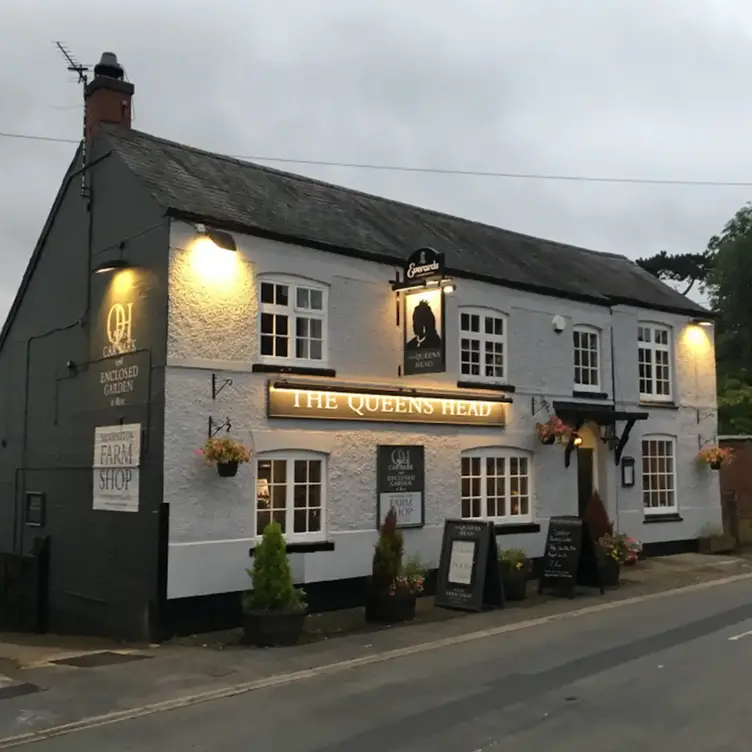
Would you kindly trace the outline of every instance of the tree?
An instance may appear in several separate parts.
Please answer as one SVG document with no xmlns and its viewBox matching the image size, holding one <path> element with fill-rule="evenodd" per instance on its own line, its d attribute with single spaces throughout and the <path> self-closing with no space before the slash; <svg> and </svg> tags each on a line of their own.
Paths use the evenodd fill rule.
<svg viewBox="0 0 752 752">
<path fill-rule="evenodd" d="M 664 250 L 651 257 L 638 259 L 636 263 L 644 269 L 663 281 L 675 282 L 686 286 L 680 293 L 687 295 L 699 283 L 699 288 L 704 288 L 707 283 L 709 274 L 711 270 L 713 253 L 709 250 L 699 253 L 689 253 L 670 255 Z"/>
</svg>

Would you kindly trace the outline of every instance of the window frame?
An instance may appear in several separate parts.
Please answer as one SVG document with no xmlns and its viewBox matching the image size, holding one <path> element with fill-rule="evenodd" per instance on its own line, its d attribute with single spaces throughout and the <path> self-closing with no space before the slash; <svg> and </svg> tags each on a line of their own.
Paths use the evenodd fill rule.
<svg viewBox="0 0 752 752">
<path fill-rule="evenodd" d="M 677 478 L 677 437 L 665 434 L 643 434 L 640 439 L 640 455 L 641 465 L 640 469 L 641 489 L 641 494 L 643 514 L 646 517 L 679 514 Z M 672 470 L 671 474 L 672 484 L 673 504 L 665 506 L 645 506 L 645 499 L 646 490 L 655 493 L 655 489 L 646 489 L 644 464 L 646 459 L 658 455 L 646 455 L 644 451 L 644 443 L 649 442 L 660 442 L 668 442 L 671 447 Z M 647 473 L 659 477 L 668 477 L 669 473 Z"/>
<path fill-rule="evenodd" d="M 574 326 L 572 331 L 573 379 L 574 387 L 576 391 L 584 391 L 588 392 L 599 393 L 603 391 L 602 384 L 602 332 L 595 326 L 582 324 Z M 577 366 L 575 360 L 575 355 L 578 350 L 583 351 L 583 348 L 578 348 L 575 344 L 575 335 L 578 334 L 594 335 L 596 346 L 596 362 L 595 373 L 597 380 L 597 384 L 581 384 L 577 382 Z"/>
<path fill-rule="evenodd" d="M 259 461 L 286 461 L 285 500 L 285 527 L 284 538 L 287 543 L 310 542 L 318 542 L 326 540 L 328 516 L 327 504 L 328 500 L 328 466 L 329 454 L 308 450 L 277 450 L 257 453 L 253 459 L 254 464 L 253 513 L 253 537 L 257 540 L 261 540 L 264 532 L 258 530 L 258 507 Z M 313 532 L 298 533 L 292 532 L 294 528 L 294 486 L 294 464 L 295 460 L 317 460 L 321 462 L 321 480 L 320 484 L 321 500 L 321 521 L 320 530 Z"/>
<path fill-rule="evenodd" d="M 497 309 L 479 306 L 459 306 L 457 319 L 458 333 L 457 342 L 458 350 L 457 354 L 458 376 L 460 380 L 497 385 L 509 384 L 509 339 L 508 335 L 509 315 Z M 502 377 L 488 376 L 481 372 L 477 375 L 463 373 L 463 356 L 462 339 L 477 339 L 480 343 L 479 351 L 481 358 L 479 365 L 480 370 L 483 371 L 484 365 L 482 358 L 485 352 L 485 343 L 502 343 Z M 462 314 L 480 316 L 482 325 L 484 319 L 488 317 L 503 320 L 503 335 L 487 334 L 483 331 L 475 332 L 465 332 L 462 328 Z"/>
<path fill-rule="evenodd" d="M 463 451 L 460 456 L 460 504 L 459 515 L 460 519 L 491 521 L 498 525 L 507 525 L 526 524 L 534 522 L 534 483 L 533 474 L 534 456 L 532 452 L 524 449 L 513 447 L 485 447 Z M 488 499 L 488 482 L 487 469 L 485 460 L 492 458 L 505 458 L 505 499 L 506 509 L 511 509 L 510 459 L 525 459 L 527 463 L 527 484 L 528 512 L 524 514 L 513 515 L 509 513 L 503 516 L 490 516 L 483 514 L 479 517 L 464 517 L 462 513 L 462 504 L 464 497 L 462 489 L 462 481 L 464 477 L 462 470 L 462 461 L 466 458 L 479 458 L 481 462 L 481 494 L 480 499 L 481 509 L 484 513 L 487 509 Z"/>
<path fill-rule="evenodd" d="M 312 368 L 323 368 L 328 366 L 329 358 L 329 289 L 326 284 L 303 277 L 273 274 L 258 274 L 256 291 L 258 304 L 257 327 L 257 356 L 258 362 L 271 365 L 282 365 Z M 288 318 L 287 340 L 288 344 L 288 355 L 284 357 L 276 355 L 262 354 L 262 321 L 265 314 L 284 315 Z M 322 327 L 322 359 L 301 358 L 296 355 L 296 341 L 297 321 L 299 317 L 320 320 Z M 284 306 L 262 302 L 262 284 L 284 285 L 288 287 L 288 305 Z M 320 312 L 314 310 L 299 308 L 297 304 L 297 293 L 300 288 L 320 292 L 322 296 L 322 308 Z"/>
<path fill-rule="evenodd" d="M 637 347 L 638 351 L 638 392 L 640 402 L 650 403 L 661 402 L 669 403 L 673 401 L 675 364 L 674 363 L 674 335 L 673 328 L 669 325 L 648 321 L 638 321 Z M 656 387 L 656 352 L 666 352 L 668 356 L 668 394 L 657 394 Z M 648 350 L 651 354 L 652 375 L 650 379 L 652 392 L 643 392 L 641 387 L 639 370 L 641 362 L 640 355 L 640 350 Z M 668 335 L 668 343 L 664 345 L 655 343 L 655 335 L 656 331 L 665 331 Z M 647 343 L 639 341 L 639 329 L 648 329 L 651 334 L 651 342 Z"/>
</svg>

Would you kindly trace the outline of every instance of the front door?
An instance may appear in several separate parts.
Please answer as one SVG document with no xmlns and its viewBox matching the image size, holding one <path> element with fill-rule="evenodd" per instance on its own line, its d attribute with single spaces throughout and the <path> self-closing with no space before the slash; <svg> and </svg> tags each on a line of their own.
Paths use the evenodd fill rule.
<svg viewBox="0 0 752 752">
<path fill-rule="evenodd" d="M 593 493 L 593 471 L 594 449 L 581 447 L 577 449 L 578 471 L 578 513 L 580 518 L 584 518 L 587 505 Z"/>
</svg>

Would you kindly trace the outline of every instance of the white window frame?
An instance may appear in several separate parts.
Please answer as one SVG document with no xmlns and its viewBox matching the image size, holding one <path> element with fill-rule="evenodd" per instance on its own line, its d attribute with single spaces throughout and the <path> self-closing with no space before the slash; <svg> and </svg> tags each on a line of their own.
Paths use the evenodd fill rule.
<svg viewBox="0 0 752 752">
<path fill-rule="evenodd" d="M 276 451 L 259 453 L 254 458 L 254 479 L 253 526 L 255 538 L 261 539 L 264 530 L 258 530 L 258 498 L 261 485 L 259 481 L 259 461 L 287 461 L 285 480 L 286 489 L 285 526 L 284 537 L 287 542 L 296 542 L 321 541 L 326 539 L 327 517 L 328 455 L 320 452 L 298 450 L 292 451 Z M 320 530 L 312 532 L 298 533 L 292 532 L 294 528 L 294 464 L 295 460 L 317 460 L 321 462 L 321 481 L 320 485 L 321 499 L 321 523 Z"/>
<path fill-rule="evenodd" d="M 641 402 L 671 402 L 673 398 L 673 383 L 674 373 L 673 350 L 673 329 L 667 325 L 641 321 L 638 325 L 638 389 Z M 668 394 L 657 394 L 656 367 L 657 353 L 666 354 L 668 371 Z M 650 391 L 644 391 L 640 382 L 639 368 L 642 361 L 642 351 L 649 352 L 651 362 Z M 649 331 L 651 340 L 649 343 L 639 341 L 639 329 L 645 329 Z M 658 331 L 667 333 L 667 344 L 657 344 L 655 335 Z"/>
<path fill-rule="evenodd" d="M 586 325 L 578 325 L 573 328 L 572 340 L 573 350 L 573 372 L 574 387 L 576 391 L 584 391 L 598 393 L 602 391 L 601 383 L 602 379 L 602 338 L 600 330 L 595 327 Z M 578 347 L 575 341 L 577 335 L 595 336 L 595 352 L 596 362 L 595 369 L 596 384 L 583 384 L 578 382 L 578 368 L 582 371 L 583 365 L 577 366 L 576 361 L 576 354 L 578 351 L 583 352 L 588 352 L 592 354 L 592 350 L 588 348 Z M 588 370 L 593 371 L 592 366 L 588 366 Z"/>
<path fill-rule="evenodd" d="M 328 307 L 328 287 L 324 284 L 305 278 L 285 275 L 262 275 L 258 276 L 257 287 L 258 313 L 257 320 L 257 350 L 258 362 L 267 364 L 292 365 L 313 368 L 327 367 L 328 362 L 328 322 L 329 318 Z M 262 314 L 283 315 L 288 317 L 287 341 L 288 348 L 286 357 L 262 353 Z M 296 335 L 298 318 L 316 319 L 321 321 L 322 333 L 322 359 L 296 357 Z M 283 306 L 262 302 L 262 284 L 284 285 L 288 287 L 288 306 Z M 299 308 L 297 304 L 298 289 L 313 290 L 322 293 L 322 311 Z"/>
<path fill-rule="evenodd" d="M 509 345 L 508 330 L 509 316 L 501 311 L 495 309 L 480 307 L 460 306 L 458 314 L 458 369 L 459 379 L 463 381 L 475 381 L 480 383 L 499 384 L 508 384 L 509 372 Z M 475 340 L 479 342 L 479 367 L 480 373 L 476 375 L 463 372 L 463 352 L 462 339 Z M 484 357 L 487 344 L 502 344 L 502 376 L 486 376 L 484 372 L 485 366 Z M 502 320 L 503 335 L 489 334 L 485 333 L 485 320 L 488 317 Z M 462 326 L 463 315 L 480 317 L 479 332 L 463 331 Z"/>
<path fill-rule="evenodd" d="M 643 513 L 647 517 L 654 515 L 677 514 L 678 510 L 677 465 L 677 441 L 675 436 L 659 434 L 646 434 L 641 437 L 640 444 L 640 453 L 641 465 L 640 470 Z M 661 458 L 665 459 L 670 455 L 645 454 L 645 443 L 653 444 L 656 442 L 667 442 L 670 446 L 671 453 L 670 457 L 672 466 L 671 471 L 657 473 L 645 472 L 645 461 L 655 457 L 657 462 Z M 646 494 L 651 495 L 659 500 L 661 489 L 648 487 L 653 485 L 646 482 L 646 477 L 669 477 L 671 481 L 671 488 L 664 490 L 671 493 L 672 503 L 664 506 L 645 506 Z"/>
<path fill-rule="evenodd" d="M 525 450 L 505 447 L 485 447 L 487 448 L 469 450 L 462 452 L 460 470 L 460 505 L 459 514 L 462 519 L 471 519 L 490 520 L 498 524 L 524 524 L 533 522 L 534 491 L 533 474 L 533 454 Z M 501 458 L 505 460 L 504 467 L 505 489 L 505 508 L 506 514 L 491 516 L 487 515 L 488 507 L 488 487 L 487 462 L 488 458 Z M 462 502 L 466 497 L 463 491 L 463 477 L 475 478 L 479 476 L 464 476 L 462 469 L 462 460 L 478 458 L 480 462 L 480 495 L 481 515 L 477 517 L 467 517 L 463 516 Z M 527 514 L 511 514 L 511 484 L 510 459 L 525 459 L 527 463 L 527 487 L 528 509 Z"/>
</svg>

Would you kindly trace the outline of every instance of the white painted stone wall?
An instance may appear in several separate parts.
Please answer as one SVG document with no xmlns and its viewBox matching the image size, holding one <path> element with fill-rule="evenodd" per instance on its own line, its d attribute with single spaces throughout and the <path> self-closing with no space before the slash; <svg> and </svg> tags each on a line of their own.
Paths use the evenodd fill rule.
<svg viewBox="0 0 752 752">
<path fill-rule="evenodd" d="M 598 445 L 602 494 L 620 529 L 647 542 L 695 537 L 703 524 L 720 522 L 720 500 L 717 474 L 695 466 L 699 435 L 709 440 L 716 434 L 715 369 L 711 342 L 700 355 L 683 341 L 687 318 L 622 307 L 609 309 L 515 291 L 459 278 L 456 293 L 447 297 L 446 330 L 448 373 L 430 377 L 396 377 L 402 358 L 402 332 L 396 325 L 394 296 L 388 284 L 396 272 L 391 267 L 236 234 L 239 250 L 210 259 L 190 251 L 196 233 L 190 226 L 174 222 L 171 238 L 170 305 L 166 388 L 164 501 L 170 505 L 169 599 L 241 590 L 248 585 L 249 550 L 254 540 L 255 480 L 253 466 L 242 467 L 234 479 L 221 479 L 194 454 L 206 439 L 208 417 L 232 420 L 232 436 L 252 444 L 257 453 L 279 450 L 312 450 L 328 455 L 326 539 L 335 542 L 335 551 L 292 555 L 292 567 L 298 583 L 368 575 L 376 532 L 376 444 L 423 444 L 426 452 L 426 528 L 405 531 L 406 549 L 434 567 L 438 559 L 443 520 L 460 514 L 460 455 L 463 450 L 494 446 L 513 447 L 531 452 L 534 520 L 541 523 L 541 533 L 499 537 L 500 547 L 522 547 L 532 556 L 542 555 L 548 516 L 577 513 L 577 462 L 565 470 L 563 447 L 543 447 L 535 438 L 534 424 L 546 414 L 531 415 L 531 398 L 573 400 L 572 325 L 589 324 L 601 330 L 603 392 L 611 393 L 611 337 L 614 341 L 617 409 L 637 409 L 637 319 L 672 325 L 675 345 L 674 387 L 679 409 L 650 408 L 650 419 L 636 425 L 624 454 L 636 458 L 636 486 L 624 489 L 611 452 Z M 337 370 L 337 381 L 454 389 L 458 380 L 458 306 L 467 305 L 494 308 L 508 315 L 508 382 L 516 386 L 505 429 L 280 420 L 270 423 L 265 416 L 267 375 L 250 372 L 257 359 L 257 282 L 260 274 L 294 274 L 329 286 L 328 366 Z M 682 522 L 643 525 L 639 442 L 641 433 L 677 437 L 678 501 Z M 211 374 L 234 381 L 212 401 Z M 564 315 L 569 325 L 561 335 L 553 331 L 552 316 Z"/>
</svg>

